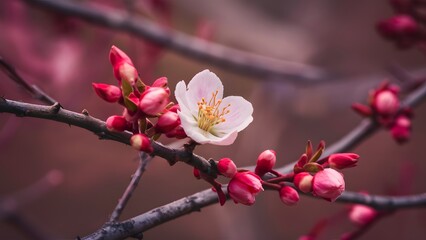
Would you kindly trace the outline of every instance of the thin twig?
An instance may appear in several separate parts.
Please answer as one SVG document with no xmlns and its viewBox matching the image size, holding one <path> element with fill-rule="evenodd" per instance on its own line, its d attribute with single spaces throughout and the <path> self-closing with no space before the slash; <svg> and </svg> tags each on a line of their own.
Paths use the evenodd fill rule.
<svg viewBox="0 0 426 240">
<path fill-rule="evenodd" d="M 155 23 L 140 17 L 132 16 L 125 12 L 98 6 L 94 7 L 87 4 L 78 3 L 74 1 L 40 0 L 23 0 L 29 4 L 53 11 L 64 16 L 76 17 L 87 22 L 131 34 L 180 53 L 185 56 L 215 64 L 224 68 L 259 77 L 263 80 L 267 79 L 276 80 L 290 80 L 296 83 L 312 83 L 332 79 L 332 77 L 319 68 L 299 63 L 275 59 L 250 53 L 213 43 L 170 29 L 166 29 Z"/>
<path fill-rule="evenodd" d="M 139 161 L 139 165 L 136 171 L 133 175 L 131 180 L 128 186 L 119 201 L 112 214 L 111 215 L 109 222 L 110 223 L 118 221 L 119 218 L 122 212 L 130 199 L 140 180 L 142 176 L 146 169 L 147 164 L 149 163 L 152 158 L 152 157 L 145 153 L 141 152 L 140 154 Z"/>
<path fill-rule="evenodd" d="M 7 75 L 16 83 L 20 86 L 24 88 L 31 96 L 47 104 L 52 105 L 57 102 L 57 101 L 40 89 L 38 86 L 29 84 L 29 83 L 22 78 L 17 72 L 13 66 L 7 62 L 4 58 L 0 56 L 0 69 Z"/>
</svg>

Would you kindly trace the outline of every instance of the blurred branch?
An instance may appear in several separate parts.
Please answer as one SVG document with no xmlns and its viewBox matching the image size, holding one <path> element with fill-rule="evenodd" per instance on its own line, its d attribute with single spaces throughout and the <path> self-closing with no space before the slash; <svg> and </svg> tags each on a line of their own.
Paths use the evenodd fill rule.
<svg viewBox="0 0 426 240">
<path fill-rule="evenodd" d="M 5 221 L 14 226 L 25 234 L 31 239 L 41 240 L 50 239 L 42 233 L 34 226 L 24 218 L 18 213 L 19 208 L 21 208 L 25 205 L 37 199 L 53 188 L 61 184 L 63 179 L 63 173 L 57 170 L 51 170 L 41 179 L 27 187 L 15 193 L 5 197 L 0 197 L 0 220 Z"/>
<path fill-rule="evenodd" d="M 319 68 L 299 63 L 275 59 L 227 47 L 196 38 L 178 31 L 164 28 L 159 25 L 144 18 L 133 16 L 125 12 L 99 6 L 93 7 L 87 4 L 78 3 L 74 1 L 42 0 L 23 0 L 29 4 L 43 8 L 65 16 L 75 17 L 88 22 L 94 24 L 131 34 L 175 51 L 185 56 L 211 63 L 224 68 L 259 77 L 261 80 L 270 79 L 284 79 L 299 83 L 308 83 L 321 82 L 332 77 Z"/>
<path fill-rule="evenodd" d="M 123 195 L 120 199 L 111 216 L 109 222 L 117 222 L 121 214 L 131 197 L 138 184 L 140 179 L 145 171 L 147 165 L 152 158 L 152 157 L 147 154 L 143 152 L 140 152 L 140 154 L 139 165 L 136 171 L 133 175 L 131 180 Z"/>
<path fill-rule="evenodd" d="M 31 96 L 47 104 L 51 105 L 58 102 L 48 95 L 38 87 L 36 85 L 32 85 L 30 84 L 26 81 L 18 74 L 13 66 L 6 61 L 5 61 L 3 57 L 0 56 L 0 69 L 7 75 L 16 83 L 20 86 L 24 88 L 25 90 L 31 94 Z"/>
</svg>

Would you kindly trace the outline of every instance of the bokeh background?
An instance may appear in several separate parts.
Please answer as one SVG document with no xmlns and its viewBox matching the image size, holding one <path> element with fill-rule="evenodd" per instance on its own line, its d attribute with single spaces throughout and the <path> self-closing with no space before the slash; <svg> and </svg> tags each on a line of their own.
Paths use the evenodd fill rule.
<svg viewBox="0 0 426 240">
<path fill-rule="evenodd" d="M 387 1 L 303 1 L 253 0 L 107 1 L 77 1 L 118 9 L 156 21 L 166 28 L 171 28 L 231 47 L 281 59 L 314 65 L 338 76 L 333 79 L 324 79 L 323 83 L 305 85 L 290 83 L 284 79 L 268 79 L 225 70 L 206 62 L 202 62 L 146 42 L 131 35 L 114 31 L 27 5 L 24 1 L 8 0 L 0 2 L 0 54 L 18 69 L 19 73 L 57 99 L 65 108 L 79 112 L 85 109 L 93 116 L 105 120 L 108 116 L 121 113 L 120 106 L 104 102 L 95 95 L 91 86 L 92 82 L 116 83 L 107 57 L 111 45 L 116 45 L 125 51 L 133 60 L 144 81 L 149 84 L 158 77 L 167 76 L 172 90 L 179 80 L 189 81 L 195 73 L 207 68 L 215 72 L 225 84 L 225 95 L 240 95 L 252 102 L 254 109 L 254 122 L 238 136 L 236 143 L 227 147 L 211 146 L 199 146 L 195 152 L 207 158 L 231 157 L 239 166 L 253 165 L 259 153 L 266 149 L 276 149 L 280 166 L 298 159 L 308 139 L 316 144 L 322 139 L 331 144 L 343 136 L 359 123 L 361 118 L 350 109 L 351 102 L 365 102 L 369 90 L 384 79 L 395 80 L 386 69 L 395 64 L 413 72 L 425 67 L 425 56 L 415 50 L 399 50 L 376 34 L 374 26 L 377 21 L 391 16 L 392 12 Z M 55 239 L 70 239 L 93 232 L 105 223 L 138 164 L 136 151 L 117 142 L 100 140 L 90 132 L 68 125 L 39 119 L 19 118 L 9 114 L 0 114 L 0 196 L 5 197 L 29 186 L 53 169 L 61 170 L 64 178 L 62 184 L 19 209 L 20 214 L 42 232 Z M 323 239 L 336 239 L 345 231 L 353 229 L 343 214 L 347 206 L 302 196 L 298 206 L 288 207 L 281 203 L 276 192 L 268 192 L 258 195 L 256 205 L 249 207 L 228 202 L 223 207 L 215 205 L 144 232 L 144 239 L 296 239 L 307 232 L 320 220 L 329 216 L 342 215 L 326 229 Z M 386 131 L 380 131 L 352 151 L 362 156 L 358 167 L 344 171 L 348 190 L 384 194 L 391 192 L 420 193 L 426 190 L 426 154 L 423 148 L 426 141 L 426 104 L 421 104 L 414 113 L 412 141 L 402 146 L 397 145 Z M 163 159 L 155 158 L 149 166 L 121 219 L 126 219 L 209 187 L 205 182 L 195 180 L 190 167 L 181 163 L 171 167 Z M 382 220 L 360 239 L 421 239 L 426 233 L 426 209 L 410 209 L 400 211 Z M 1 72 L 0 77 L 0 95 L 6 98 L 38 103 Z M 28 239 L 22 233 L 3 220 L 0 225 L 0 239 Z"/>
</svg>

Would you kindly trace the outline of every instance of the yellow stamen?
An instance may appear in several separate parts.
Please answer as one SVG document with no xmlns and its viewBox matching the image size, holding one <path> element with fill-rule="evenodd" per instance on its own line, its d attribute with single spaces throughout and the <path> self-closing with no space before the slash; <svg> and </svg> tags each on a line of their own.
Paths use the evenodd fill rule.
<svg viewBox="0 0 426 240">
<path fill-rule="evenodd" d="M 221 109 L 220 108 L 221 102 L 222 104 L 222 99 L 217 99 L 218 90 L 216 90 L 212 95 L 208 102 L 203 98 L 197 103 L 199 108 L 198 115 L 198 127 L 206 131 L 210 132 L 213 127 L 218 124 L 222 123 L 226 121 L 225 115 L 231 112 L 228 108 L 232 105 L 229 104 Z"/>
</svg>

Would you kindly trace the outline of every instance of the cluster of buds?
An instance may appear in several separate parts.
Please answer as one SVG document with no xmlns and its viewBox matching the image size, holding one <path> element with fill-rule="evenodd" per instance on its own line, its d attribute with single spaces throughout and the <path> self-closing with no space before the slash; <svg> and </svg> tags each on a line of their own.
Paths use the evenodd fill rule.
<svg viewBox="0 0 426 240">
<path fill-rule="evenodd" d="M 129 131 L 134 134 L 130 141 L 131 145 L 138 150 L 150 153 L 154 150 L 151 145 L 151 139 L 158 139 L 163 134 L 171 138 L 185 138 L 186 136 L 183 130 L 177 112 L 180 106 L 172 104 L 169 99 L 170 91 L 166 77 L 157 78 L 151 86 L 146 85 L 140 78 L 138 73 L 131 59 L 123 51 L 113 45 L 109 54 L 109 58 L 113 68 L 113 73 L 118 82 L 118 86 L 99 83 L 92 83 L 93 88 L 99 97 L 108 102 L 113 103 L 118 103 L 124 107 L 122 115 L 114 115 L 109 117 L 106 121 L 107 130 L 120 132 L 125 131 Z"/>
<path fill-rule="evenodd" d="M 276 190 L 279 194 L 280 200 L 285 204 L 291 206 L 296 204 L 299 200 L 299 195 L 298 191 L 311 194 L 329 201 L 334 201 L 341 195 L 345 188 L 345 183 L 342 175 L 338 170 L 356 166 L 359 156 L 353 153 L 337 153 L 324 158 L 320 158 L 325 148 L 325 144 L 322 140 L 315 152 L 313 150 L 312 145 L 309 140 L 305 151 L 295 165 L 292 173 L 284 175 L 274 170 L 276 160 L 276 152 L 272 150 L 266 150 L 259 155 L 254 172 L 243 169 L 238 169 L 233 161 L 228 158 L 224 158 L 214 163 L 218 174 L 230 179 L 227 189 L 230 197 L 235 203 L 240 203 L 246 205 L 253 205 L 255 202 L 255 196 L 265 189 Z M 194 169 L 194 175 L 198 178 L 202 178 L 213 185 L 213 188 L 218 194 L 220 202 L 223 205 L 226 199 L 219 182 L 209 175 L 202 174 L 196 169 Z"/>
<path fill-rule="evenodd" d="M 424 28 L 423 24 L 426 17 L 422 11 L 424 6 L 423 2 L 412 0 L 389 0 L 394 10 L 395 15 L 387 19 L 378 22 L 376 27 L 378 32 L 385 38 L 391 41 L 395 42 L 396 46 L 400 48 L 409 48 L 413 46 L 421 46 L 425 44 L 426 38 L 426 34 L 423 29 Z"/>
<path fill-rule="evenodd" d="M 325 142 L 321 141 L 314 153 L 310 140 L 308 142 L 305 153 L 301 155 L 294 167 L 294 175 L 293 182 L 297 189 L 305 193 L 312 193 L 312 195 L 319 197 L 331 202 L 335 201 L 342 193 L 345 189 L 345 182 L 342 174 L 339 170 L 356 166 L 359 158 L 358 154 L 350 153 L 336 153 L 324 158 L 320 158 L 325 148 Z"/>
<path fill-rule="evenodd" d="M 397 142 L 401 143 L 405 142 L 409 139 L 411 130 L 411 123 L 412 113 L 409 108 L 405 108 L 401 109 L 400 98 L 399 96 L 400 90 L 398 86 L 390 84 L 388 82 L 384 82 L 377 88 L 370 92 L 368 102 L 368 106 L 362 104 L 356 103 L 352 105 L 353 109 L 363 116 L 373 118 L 374 121 L 391 131 L 392 136 Z"/>
</svg>

